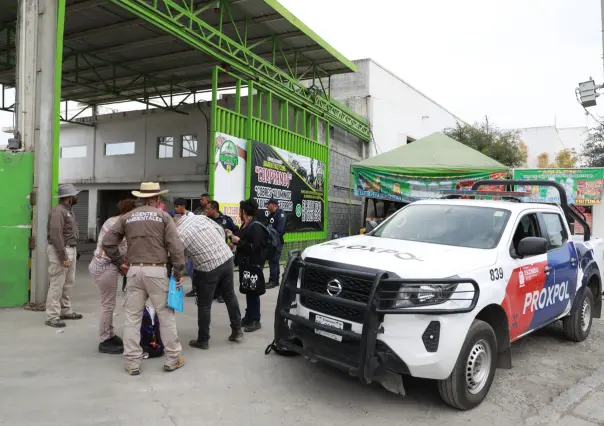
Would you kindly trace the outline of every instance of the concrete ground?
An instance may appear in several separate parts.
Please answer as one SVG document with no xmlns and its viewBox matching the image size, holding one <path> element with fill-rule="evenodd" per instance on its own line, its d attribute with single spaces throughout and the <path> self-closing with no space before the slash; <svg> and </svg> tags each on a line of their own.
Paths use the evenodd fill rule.
<svg viewBox="0 0 604 426">
<path fill-rule="evenodd" d="M 99 309 L 97 291 L 87 273 L 87 263 L 84 256 L 79 263 L 78 277 L 73 297 L 74 308 L 85 315 L 83 320 L 69 323 L 63 333 L 43 325 L 45 313 L 13 309 L 0 310 L 0 425 L 172 425 L 270 425 L 367 425 L 371 423 L 397 425 L 463 425 L 478 422 L 482 425 L 555 425 L 578 426 L 604 423 L 604 322 L 596 319 L 587 342 L 574 344 L 565 340 L 559 326 L 551 326 L 513 345 L 514 369 L 499 370 L 487 401 L 471 412 L 459 412 L 444 405 L 439 398 L 433 382 L 406 379 L 407 396 L 403 398 L 389 393 L 379 386 L 363 386 L 355 379 L 332 369 L 297 358 L 283 358 L 273 354 L 265 357 L 264 349 L 272 339 L 272 323 L 277 291 L 272 289 L 262 299 L 263 329 L 246 337 L 246 341 L 237 345 L 226 341 L 230 329 L 224 305 L 214 304 L 211 347 L 207 352 L 189 348 L 188 341 L 196 337 L 196 308 L 192 299 L 187 299 L 184 312 L 177 319 L 187 365 L 174 373 L 163 373 L 163 359 L 144 360 L 142 376 L 130 377 L 125 373 L 121 356 L 98 354 L 97 349 Z M 115 321 L 120 334 L 123 327 L 123 299 L 120 295 Z"/>
</svg>

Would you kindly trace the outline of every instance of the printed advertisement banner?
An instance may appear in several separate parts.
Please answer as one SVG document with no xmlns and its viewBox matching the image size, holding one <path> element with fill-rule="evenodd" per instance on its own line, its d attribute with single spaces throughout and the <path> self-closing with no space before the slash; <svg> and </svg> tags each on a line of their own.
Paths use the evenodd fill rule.
<svg viewBox="0 0 604 426">
<path fill-rule="evenodd" d="M 470 190 L 475 181 L 487 179 L 505 179 L 507 172 L 491 172 L 477 173 L 447 178 L 416 178 L 408 176 L 391 175 L 372 170 L 354 170 L 354 177 L 355 185 L 354 192 L 355 196 L 374 198 L 407 203 L 423 199 L 438 198 L 442 196 L 438 191 L 449 190 Z M 482 191 L 504 191 L 504 186 L 485 186 L 478 189 Z"/>
<path fill-rule="evenodd" d="M 286 232 L 324 231 L 324 210 L 325 206 L 323 178 L 325 171 L 325 164 L 317 160 L 296 154 L 258 142 L 253 141 L 252 146 L 251 196 L 257 201 L 260 209 L 259 215 L 268 216 L 266 206 L 269 199 L 274 198 L 279 201 L 279 206 L 287 216 Z"/>
<path fill-rule="evenodd" d="M 216 139 L 215 165 L 214 190 L 214 199 L 219 202 L 221 210 L 224 214 L 231 217 L 237 225 L 240 225 L 239 211 L 239 202 L 245 198 L 245 192 L 247 148 L 247 140 L 238 138 L 232 136 L 216 132 Z"/>
<path fill-rule="evenodd" d="M 569 204 L 586 205 L 601 204 L 602 193 L 604 182 L 604 169 L 592 168 L 585 169 L 516 169 L 513 173 L 514 179 L 521 180 L 546 180 L 555 181 L 561 184 L 566 190 Z M 528 184 L 516 187 L 518 191 L 529 192 L 532 194 L 529 201 L 535 202 L 556 203 L 560 202 L 558 191 L 554 188 L 535 186 Z"/>
</svg>

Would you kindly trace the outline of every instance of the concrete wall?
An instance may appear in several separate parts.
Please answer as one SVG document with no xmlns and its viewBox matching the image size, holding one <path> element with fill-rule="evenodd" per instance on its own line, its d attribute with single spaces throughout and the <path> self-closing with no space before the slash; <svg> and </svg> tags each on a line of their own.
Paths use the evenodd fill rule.
<svg viewBox="0 0 604 426">
<path fill-rule="evenodd" d="M 528 167 L 534 168 L 538 167 L 538 155 L 546 151 L 549 155 L 550 162 L 553 162 L 557 153 L 564 149 L 575 149 L 579 154 L 588 135 L 588 127 L 558 128 L 554 126 L 538 127 L 519 129 L 521 138 L 527 146 L 528 150 Z"/>
<path fill-rule="evenodd" d="M 356 112 L 368 118 L 372 125 L 373 135 L 380 152 L 386 152 L 407 143 L 409 137 L 417 139 L 438 131 L 454 126 L 460 119 L 440 105 L 380 65 L 370 59 L 365 59 L 354 62 L 359 67 L 359 72 L 332 77 L 331 92 L 333 98 L 340 101 Z"/>
<path fill-rule="evenodd" d="M 97 239 L 99 190 L 135 190 L 141 181 L 158 181 L 162 183 L 162 187 L 169 190 L 169 200 L 177 197 L 194 198 L 207 191 L 208 172 L 207 167 L 207 132 L 206 119 L 195 106 L 182 109 L 190 114 L 184 115 L 160 110 L 136 111 L 98 116 L 95 128 L 74 124 L 63 124 L 61 128 L 61 147 L 86 146 L 86 158 L 60 158 L 60 183 L 74 183 L 81 190 L 89 191 L 88 239 Z M 354 200 L 352 210 L 349 205 L 350 165 L 361 160 L 367 149 L 362 141 L 333 126 L 330 130 L 330 175 L 328 236 L 334 232 L 347 233 L 350 227 L 356 233 L 360 227 L 361 215 L 360 210 L 361 200 Z M 180 137 L 186 134 L 196 134 L 198 139 L 198 157 L 180 158 Z M 113 156 L 105 156 L 105 142 L 135 142 L 135 154 Z M 174 158 L 157 159 L 157 137 L 171 136 L 175 139 Z M 242 98 L 242 113 L 247 111 L 247 100 Z M 228 95 L 220 102 L 227 105 L 233 101 Z M 325 129 L 321 128 L 319 137 L 323 140 Z M 277 114 L 276 103 L 272 110 Z M 209 118 L 209 110 L 204 109 Z"/>
</svg>

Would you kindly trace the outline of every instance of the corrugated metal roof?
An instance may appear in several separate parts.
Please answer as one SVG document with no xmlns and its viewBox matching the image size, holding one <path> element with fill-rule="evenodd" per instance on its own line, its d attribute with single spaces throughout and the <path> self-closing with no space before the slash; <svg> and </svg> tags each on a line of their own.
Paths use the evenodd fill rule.
<svg viewBox="0 0 604 426">
<path fill-rule="evenodd" d="M 105 103 L 143 97 L 146 92 L 151 96 L 170 93 L 171 87 L 174 91 L 199 90 L 211 89 L 211 69 L 220 62 L 171 35 L 139 18 L 117 5 L 105 0 L 67 0 L 67 12 L 65 22 L 62 98 L 88 103 Z M 356 67 L 295 17 L 275 0 L 232 0 L 230 8 L 234 22 L 242 23 L 248 17 L 248 44 L 273 36 L 278 36 L 282 41 L 282 50 L 292 65 L 295 51 L 303 53 L 298 58 L 298 67 L 301 73 L 309 64 L 314 63 L 330 74 L 354 71 Z M 9 22 L 16 20 L 16 2 L 12 0 L 0 0 L 0 21 Z M 15 69 L 3 70 L 0 59 L 0 84 L 15 85 Z M 254 52 L 267 59 L 272 58 L 273 50 L 272 43 L 265 43 L 255 47 Z M 201 15 L 203 20 L 217 29 L 219 24 L 219 16 L 210 9 Z M 233 40 L 238 40 L 234 25 L 223 25 L 222 31 Z M 223 77 L 220 83 L 223 87 L 235 84 L 229 77 Z M 282 57 L 276 64 L 283 70 L 289 68 Z M 196 5 L 206 5 L 212 2 L 206 0 L 197 0 Z M 150 82 L 145 93 L 144 80 Z M 0 38 L 0 58 L 3 49 Z M 86 53 L 81 56 L 74 52 Z"/>
</svg>

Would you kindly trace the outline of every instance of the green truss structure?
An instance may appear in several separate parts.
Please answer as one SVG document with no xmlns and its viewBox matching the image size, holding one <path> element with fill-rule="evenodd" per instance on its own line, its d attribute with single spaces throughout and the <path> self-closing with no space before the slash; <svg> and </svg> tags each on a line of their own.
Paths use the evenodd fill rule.
<svg viewBox="0 0 604 426">
<path fill-rule="evenodd" d="M 248 39 L 248 19 L 236 21 L 230 9 L 237 6 L 226 0 L 219 0 L 201 4 L 184 0 L 111 0 L 114 4 L 119 5 L 133 14 L 174 36 L 206 54 L 217 59 L 221 66 L 247 79 L 253 79 L 274 92 L 319 115 L 352 134 L 366 141 L 371 141 L 370 128 L 365 119 L 338 103 L 331 100 L 324 87 L 323 79 L 329 79 L 329 75 L 320 68 L 320 64 L 312 63 L 303 69 L 298 67 L 298 60 L 304 58 L 301 54 L 284 49 L 283 35 L 269 37 L 258 40 Z M 272 54 L 269 58 L 255 53 L 254 49 L 265 43 L 272 43 Z M 218 13 L 220 17 L 218 27 L 212 26 L 202 19 L 203 13 Z M 236 40 L 229 37 L 222 31 L 227 25 L 234 29 Z M 312 77 L 313 85 L 308 88 L 299 80 Z M 284 9 L 276 1 L 264 0 L 273 7 Z M 283 70 L 276 65 L 278 60 L 285 63 L 287 70 Z"/>
</svg>

